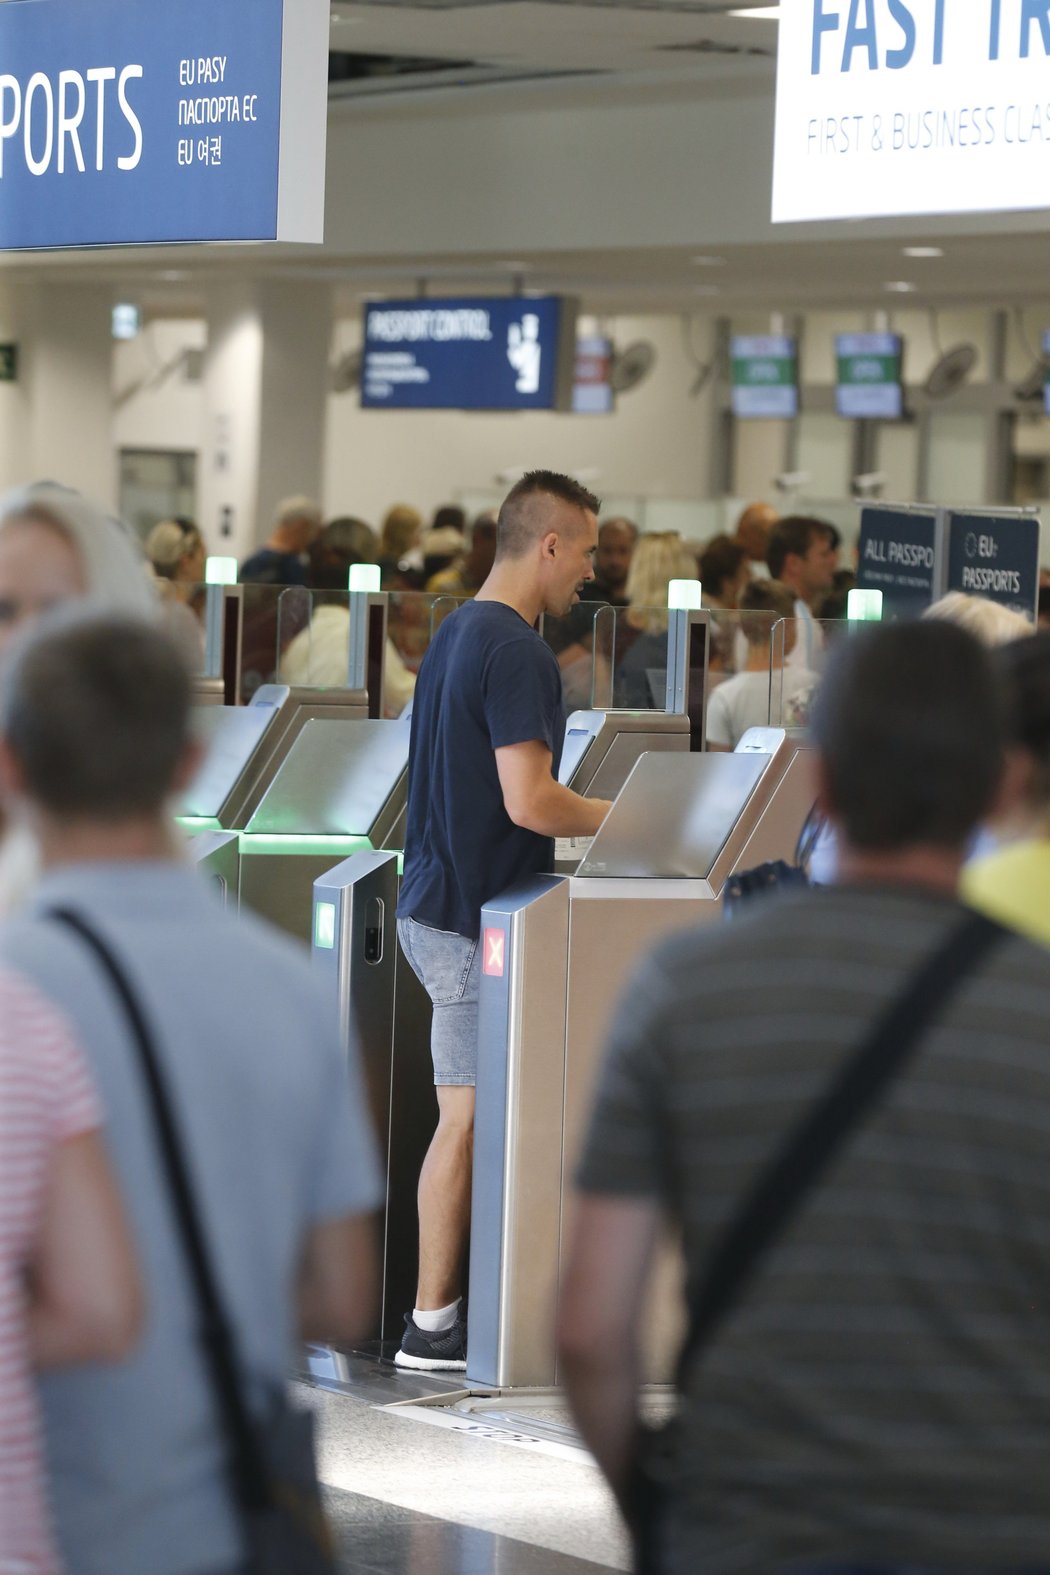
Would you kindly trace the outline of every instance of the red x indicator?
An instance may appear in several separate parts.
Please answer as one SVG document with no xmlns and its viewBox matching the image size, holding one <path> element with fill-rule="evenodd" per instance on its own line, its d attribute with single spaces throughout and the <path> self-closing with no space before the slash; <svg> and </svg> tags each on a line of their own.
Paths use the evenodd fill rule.
<svg viewBox="0 0 1050 1575">
<path fill-rule="evenodd" d="M 483 938 L 484 954 L 483 969 L 484 975 L 503 977 L 505 968 L 505 950 L 506 932 L 496 928 L 485 928 Z"/>
</svg>

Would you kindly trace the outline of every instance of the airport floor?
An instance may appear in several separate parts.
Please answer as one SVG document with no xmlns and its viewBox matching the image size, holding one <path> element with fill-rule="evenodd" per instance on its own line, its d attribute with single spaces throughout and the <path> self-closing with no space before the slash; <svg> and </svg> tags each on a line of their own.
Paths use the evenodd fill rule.
<svg viewBox="0 0 1050 1575">
<path fill-rule="evenodd" d="M 297 1385 L 297 1398 L 317 1414 L 320 1469 L 346 1575 L 593 1575 L 629 1569 L 627 1546 L 611 1499 L 594 1464 L 573 1431 L 561 1396 L 533 1391 L 508 1397 L 457 1388 L 461 1375 L 405 1375 L 368 1358 L 341 1358 L 338 1377 L 318 1352 L 305 1381 Z"/>
</svg>

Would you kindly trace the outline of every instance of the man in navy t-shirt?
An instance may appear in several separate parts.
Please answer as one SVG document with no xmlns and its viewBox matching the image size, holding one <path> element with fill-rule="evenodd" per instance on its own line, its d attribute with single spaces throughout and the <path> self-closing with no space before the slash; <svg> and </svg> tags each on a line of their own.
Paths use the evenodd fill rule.
<svg viewBox="0 0 1050 1575">
<path fill-rule="evenodd" d="M 419 1184 L 420 1258 L 417 1297 L 395 1362 L 416 1369 L 465 1369 L 465 1323 L 460 1300 L 462 1265 L 469 1230 L 482 906 L 520 878 L 552 869 L 553 838 L 594 835 L 609 807 L 608 802 L 583 798 L 557 782 L 566 720 L 557 659 L 533 627 L 542 612 L 563 616 L 580 601 L 580 590 L 594 577 L 598 500 L 577 482 L 552 472 L 530 472 L 511 491 L 499 511 L 496 563 L 478 594 L 442 623 L 421 666 L 414 695 L 404 875 L 397 914 L 402 948 L 433 1002 L 432 1052 L 439 1111 L 438 1126 L 423 1166 Z"/>
</svg>

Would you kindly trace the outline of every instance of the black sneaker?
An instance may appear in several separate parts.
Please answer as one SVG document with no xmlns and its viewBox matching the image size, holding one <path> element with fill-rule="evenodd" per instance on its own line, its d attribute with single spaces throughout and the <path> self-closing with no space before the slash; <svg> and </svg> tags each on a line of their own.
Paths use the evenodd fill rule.
<svg viewBox="0 0 1050 1575">
<path fill-rule="evenodd" d="M 431 1332 L 419 1328 L 411 1314 L 405 1314 L 405 1331 L 400 1348 L 394 1358 L 395 1365 L 408 1369 L 432 1371 L 466 1371 L 466 1318 L 461 1310 L 454 1324 L 445 1330 Z"/>
</svg>

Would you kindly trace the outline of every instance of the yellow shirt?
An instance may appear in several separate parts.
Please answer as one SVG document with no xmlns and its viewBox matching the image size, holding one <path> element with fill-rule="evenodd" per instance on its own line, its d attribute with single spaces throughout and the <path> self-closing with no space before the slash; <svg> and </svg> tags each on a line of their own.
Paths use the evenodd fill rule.
<svg viewBox="0 0 1050 1575">
<path fill-rule="evenodd" d="M 992 854 L 976 859 L 964 870 L 960 887 L 962 897 L 974 907 L 1043 945 L 1050 946 L 1050 838 L 1022 840 L 1005 846 Z"/>
</svg>

